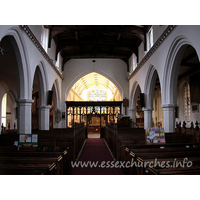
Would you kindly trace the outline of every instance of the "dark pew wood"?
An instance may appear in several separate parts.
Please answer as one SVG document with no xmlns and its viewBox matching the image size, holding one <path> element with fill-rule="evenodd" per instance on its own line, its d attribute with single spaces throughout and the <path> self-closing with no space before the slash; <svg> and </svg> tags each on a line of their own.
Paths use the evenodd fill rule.
<svg viewBox="0 0 200 200">
<path fill-rule="evenodd" d="M 3 175 L 55 175 L 56 173 L 56 166 L 54 162 L 52 165 L 48 166 L 33 166 L 35 165 L 30 166 L 10 165 L 0 165 L 0 174 Z"/>
<path fill-rule="evenodd" d="M 8 165 L 12 165 L 17 166 L 15 165 L 22 166 L 50 166 L 54 163 L 56 166 L 56 170 L 55 174 L 58 175 L 63 175 L 63 168 L 64 166 L 63 161 L 63 157 L 61 156 L 57 157 L 59 158 L 49 157 L 43 157 L 45 158 L 37 157 L 0 157 L 0 166 Z"/>
<path fill-rule="evenodd" d="M 133 169 L 126 170 L 126 173 L 133 174 L 145 174 L 147 170 L 150 174 L 164 174 L 166 171 L 166 174 L 175 174 L 176 172 L 179 174 L 193 174 L 190 172 L 193 168 L 197 171 L 195 171 L 196 174 L 200 174 L 200 170 L 198 171 L 195 169 L 196 165 L 200 165 L 200 154 L 199 147 L 195 148 L 175 147 L 174 148 L 162 149 L 157 149 L 153 148 L 149 149 L 133 149 L 131 150 L 127 148 L 124 150 L 128 153 L 129 151 L 130 158 L 129 156 L 128 160 L 134 159 L 135 162 L 141 167 L 133 167 Z M 165 162 L 169 161 L 169 168 L 151 169 L 148 165 L 146 166 L 144 165 L 152 161 L 153 162 L 154 162 L 156 157 L 157 161 L 158 162 L 165 161 Z M 173 169 L 175 168 L 170 166 L 173 166 L 174 161 L 179 162 L 183 161 L 186 158 L 188 158 L 188 161 L 192 161 L 194 165 L 190 168 L 188 168 L 184 170 L 180 167 L 176 167 L 176 170 Z M 168 170 L 163 170 L 166 169 Z"/>
<path fill-rule="evenodd" d="M 3 159 L 5 160 L 12 159 L 14 156 L 16 161 L 10 161 L 7 163 L 12 162 L 16 162 L 17 164 L 17 160 L 22 160 L 23 163 L 31 163 L 31 161 L 33 165 L 39 164 L 40 162 L 40 165 L 45 163 L 46 162 L 48 164 L 52 164 L 52 162 L 54 162 L 56 166 L 56 174 L 69 174 L 69 167 L 70 169 L 69 163 L 69 159 L 67 153 L 66 149 L 64 152 L 0 152 L 0 160 Z M 4 163 L 5 165 L 5 162 Z"/>
</svg>

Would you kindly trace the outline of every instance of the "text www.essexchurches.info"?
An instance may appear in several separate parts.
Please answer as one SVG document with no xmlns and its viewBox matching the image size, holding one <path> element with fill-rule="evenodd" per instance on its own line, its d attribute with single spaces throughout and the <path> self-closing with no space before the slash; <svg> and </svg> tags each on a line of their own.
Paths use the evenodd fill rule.
<svg viewBox="0 0 200 200">
<path fill-rule="evenodd" d="M 166 161 L 158 160 L 156 157 L 154 160 L 148 161 L 137 161 L 133 159 L 130 160 L 132 161 L 101 161 L 103 162 L 95 161 L 77 161 L 75 162 L 71 161 L 71 164 L 72 168 L 78 167 L 85 168 L 83 167 L 97 168 L 95 167 L 102 168 L 123 168 L 140 167 L 148 167 L 152 168 L 156 167 L 165 168 L 178 168 L 176 167 L 188 168 L 192 166 L 193 164 L 194 163 L 187 158 L 184 158 L 181 162 L 179 159 L 179 162 L 176 158 L 172 161 Z"/>
</svg>

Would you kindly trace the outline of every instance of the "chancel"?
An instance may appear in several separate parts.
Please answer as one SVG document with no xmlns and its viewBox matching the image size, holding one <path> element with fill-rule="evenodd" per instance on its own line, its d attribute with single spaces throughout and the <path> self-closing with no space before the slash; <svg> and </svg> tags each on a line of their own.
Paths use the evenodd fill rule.
<svg viewBox="0 0 200 200">
<path fill-rule="evenodd" d="M 196 25 L 56 25 L 0 25 L 0 122 L 1 126 L 0 143 L 0 175 L 164 175 L 191 174 L 195 175 L 200 174 L 200 132 L 199 128 L 200 118 L 199 108 L 200 100 L 200 42 L 199 38 L 200 26 Z M 89 162 L 94 166 L 89 166 Z"/>
</svg>

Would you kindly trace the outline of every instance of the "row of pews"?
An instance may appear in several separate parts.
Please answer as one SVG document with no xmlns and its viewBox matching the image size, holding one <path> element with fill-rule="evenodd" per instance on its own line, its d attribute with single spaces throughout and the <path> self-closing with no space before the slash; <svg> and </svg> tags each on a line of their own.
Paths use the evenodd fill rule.
<svg viewBox="0 0 200 200">
<path fill-rule="evenodd" d="M 198 144 L 184 144 L 176 145 L 170 144 L 172 145 L 161 145 L 163 146 L 158 145 L 152 148 L 152 146 L 147 146 L 136 149 L 136 147 L 129 148 L 125 146 L 124 153 L 124 159 L 127 163 L 127 161 L 134 162 L 133 166 L 129 168 L 124 168 L 124 174 L 136 175 L 191 175 L 200 174 L 200 151 L 199 153 L 200 145 Z"/>
<path fill-rule="evenodd" d="M 3 175 L 62 175 L 69 174 L 69 167 L 68 154 L 67 150 L 66 150 L 62 152 L 42 152 L 35 150 L 36 151 L 32 151 L 34 150 L 28 151 L 28 149 L 25 151 L 1 151 L 0 154 L 0 174 Z"/>
<path fill-rule="evenodd" d="M 136 128 L 119 128 L 110 125 L 105 128 L 105 139 L 112 153 L 116 160 L 122 162 L 127 163 L 127 167 L 124 167 L 124 174 L 127 175 L 159 175 L 196 174 L 200 174 L 200 143 L 195 140 L 194 136 L 199 134 L 198 132 L 193 135 L 180 134 L 176 133 L 166 133 L 165 136 L 166 140 L 166 144 L 155 144 L 147 145 L 145 139 L 145 133 L 144 129 Z"/>
<path fill-rule="evenodd" d="M 14 146 L 14 141 L 18 141 L 19 135 L 15 133 L 5 134 L 0 135 L 0 175 L 65 175 L 70 174 L 70 165 L 71 161 L 76 159 L 84 143 L 85 139 L 85 127 L 80 124 L 73 128 L 67 129 L 55 129 L 48 131 L 33 131 L 33 133 L 38 134 L 38 146 L 36 147 L 29 146 L 21 147 Z"/>
</svg>

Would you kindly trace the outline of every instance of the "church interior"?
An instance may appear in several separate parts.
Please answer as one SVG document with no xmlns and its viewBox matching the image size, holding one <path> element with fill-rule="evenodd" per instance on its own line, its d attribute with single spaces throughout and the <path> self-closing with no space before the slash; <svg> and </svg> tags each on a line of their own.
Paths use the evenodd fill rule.
<svg viewBox="0 0 200 200">
<path fill-rule="evenodd" d="M 1 126 L 0 139 L 0 175 L 60 175 L 69 177 L 77 175 L 115 175 L 133 177 L 137 175 L 174 175 L 200 175 L 200 109 L 200 65 L 199 61 L 200 51 L 200 42 L 199 38 L 200 26 L 196 25 L 0 25 L 0 122 Z M 92 167 L 90 163 L 98 165 Z"/>
</svg>

